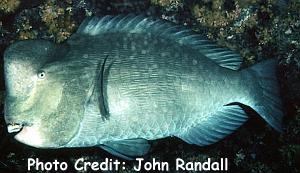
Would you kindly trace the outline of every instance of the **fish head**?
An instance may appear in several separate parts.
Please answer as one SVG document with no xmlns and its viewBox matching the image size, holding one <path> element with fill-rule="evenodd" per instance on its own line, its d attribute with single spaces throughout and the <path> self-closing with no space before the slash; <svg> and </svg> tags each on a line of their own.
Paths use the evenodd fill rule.
<svg viewBox="0 0 300 173">
<path fill-rule="evenodd" d="M 47 41 L 37 40 L 32 40 L 30 41 L 23 41 L 15 43 L 8 47 L 5 52 L 4 57 L 5 87 L 6 87 L 5 106 L 5 119 L 9 133 L 16 133 L 15 139 L 25 144 L 39 148 L 57 148 L 68 142 L 76 133 L 78 126 L 78 122 L 73 120 L 71 115 L 66 116 L 64 111 L 68 106 L 59 106 L 63 96 L 64 81 L 56 75 L 60 69 L 55 65 L 50 65 L 56 55 L 57 45 Z"/>
</svg>

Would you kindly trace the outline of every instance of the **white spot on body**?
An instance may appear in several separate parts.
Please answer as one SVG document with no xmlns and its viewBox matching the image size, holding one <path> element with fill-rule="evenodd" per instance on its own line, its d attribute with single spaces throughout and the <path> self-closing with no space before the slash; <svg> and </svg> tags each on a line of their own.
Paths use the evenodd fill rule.
<svg viewBox="0 0 300 173">
<path fill-rule="evenodd" d="M 198 63 L 199 62 L 195 59 L 193 59 L 192 63 L 193 65 L 197 65 Z"/>
<path fill-rule="evenodd" d="M 143 49 L 141 52 L 141 54 L 146 54 L 147 52 L 147 50 Z"/>
<path fill-rule="evenodd" d="M 147 40 L 144 40 L 144 45 L 147 46 L 149 44 Z"/>
<path fill-rule="evenodd" d="M 170 54 L 166 52 L 162 52 L 161 55 L 161 57 L 166 57 Z"/>
<path fill-rule="evenodd" d="M 84 58 L 88 58 L 90 56 L 88 54 L 84 54 L 83 57 Z"/>
<path fill-rule="evenodd" d="M 136 50 L 136 48 L 135 44 L 132 44 L 131 46 L 131 50 L 134 51 Z"/>
<path fill-rule="evenodd" d="M 134 60 L 135 58 L 135 56 L 131 55 L 129 57 L 130 60 Z"/>
<path fill-rule="evenodd" d="M 128 49 L 128 45 L 127 44 L 123 44 L 123 49 L 126 49 L 124 50 Z"/>
<path fill-rule="evenodd" d="M 158 68 L 158 64 L 154 64 L 150 67 L 153 69 L 157 69 Z"/>
</svg>

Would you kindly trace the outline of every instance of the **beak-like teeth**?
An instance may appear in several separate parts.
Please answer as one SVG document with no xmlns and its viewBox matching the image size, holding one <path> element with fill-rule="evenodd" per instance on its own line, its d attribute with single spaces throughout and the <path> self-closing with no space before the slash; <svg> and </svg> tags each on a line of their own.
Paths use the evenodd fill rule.
<svg viewBox="0 0 300 173">
<path fill-rule="evenodd" d="M 9 124 L 7 127 L 8 133 L 13 133 L 21 131 L 21 130 L 23 127 L 23 125 L 19 124 Z"/>
</svg>

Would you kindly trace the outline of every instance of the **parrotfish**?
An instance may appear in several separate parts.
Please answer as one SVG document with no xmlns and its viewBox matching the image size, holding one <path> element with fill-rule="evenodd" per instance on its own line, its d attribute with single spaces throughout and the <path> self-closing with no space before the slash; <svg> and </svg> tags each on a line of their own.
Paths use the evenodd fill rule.
<svg viewBox="0 0 300 173">
<path fill-rule="evenodd" d="M 244 108 L 248 107 L 259 114 L 266 122 L 276 130 L 281 131 L 281 123 L 283 115 L 276 72 L 276 60 L 272 59 L 261 62 L 249 68 L 241 69 L 242 58 L 235 52 L 220 46 L 189 29 L 163 20 L 141 15 L 119 15 L 87 18 L 80 26 L 78 30 L 66 42 L 57 44 L 44 40 L 31 40 L 15 42 L 6 49 L 4 59 L 6 89 L 5 110 L 5 119 L 10 133 L 15 132 L 15 139 L 25 144 L 39 148 L 65 148 L 98 146 L 116 156 L 129 159 L 147 154 L 150 148 L 149 141 L 170 136 L 179 138 L 188 143 L 203 146 L 209 145 L 219 141 L 240 127 L 249 118 Z"/>
</svg>

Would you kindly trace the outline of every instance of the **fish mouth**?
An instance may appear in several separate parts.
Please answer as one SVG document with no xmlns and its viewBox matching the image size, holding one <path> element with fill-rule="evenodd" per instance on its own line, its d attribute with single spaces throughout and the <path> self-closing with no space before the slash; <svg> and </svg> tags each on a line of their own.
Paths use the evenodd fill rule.
<svg viewBox="0 0 300 173">
<path fill-rule="evenodd" d="M 27 126 L 31 126 L 30 124 L 26 123 L 10 123 L 8 124 L 7 125 L 7 129 L 8 133 L 17 133 L 21 132 L 24 127 Z"/>
</svg>

